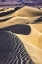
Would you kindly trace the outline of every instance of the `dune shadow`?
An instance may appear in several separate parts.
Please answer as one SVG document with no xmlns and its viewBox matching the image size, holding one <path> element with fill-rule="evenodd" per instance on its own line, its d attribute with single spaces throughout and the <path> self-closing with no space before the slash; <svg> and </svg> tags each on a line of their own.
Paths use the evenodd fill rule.
<svg viewBox="0 0 42 64">
<path fill-rule="evenodd" d="M 42 22 L 42 16 L 36 20 L 35 21 L 34 23 Z"/>
<path fill-rule="evenodd" d="M 33 16 L 42 16 L 42 13 L 32 12 Z"/>
<path fill-rule="evenodd" d="M 28 25 L 21 24 L 18 24 L 10 26 L 3 28 L 1 28 L 0 31 L 6 30 L 4 31 L 10 31 L 14 33 L 19 34 L 27 35 L 31 33 L 31 27 Z"/>
<path fill-rule="evenodd" d="M 10 19 L 14 17 L 9 17 L 11 18 L 8 18 L 0 20 L 0 22 L 6 22 Z"/>
<path fill-rule="evenodd" d="M 5 12 L 0 13 L 0 17 L 5 16 L 9 14 L 11 14 L 15 12 L 21 8 L 20 6 L 20 8 L 18 7 L 16 8 L 13 10 L 12 10 Z"/>
</svg>

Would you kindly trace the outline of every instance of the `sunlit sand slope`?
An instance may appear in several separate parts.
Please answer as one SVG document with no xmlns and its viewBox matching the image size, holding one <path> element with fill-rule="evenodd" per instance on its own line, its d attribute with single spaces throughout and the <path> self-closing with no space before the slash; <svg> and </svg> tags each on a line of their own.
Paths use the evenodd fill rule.
<svg viewBox="0 0 42 64">
<path fill-rule="evenodd" d="M 19 10 L 12 8 L 4 8 L 6 9 L 0 8 L 0 31 L 4 30 L 8 31 L 12 31 L 14 33 L 20 38 L 24 45 L 27 51 L 28 52 L 35 63 L 36 64 L 42 64 L 42 7 L 41 9 L 29 7 L 25 6 L 25 7 L 18 9 Z M 34 23 L 32 24 L 29 23 Z"/>
<path fill-rule="evenodd" d="M 30 24 L 30 26 L 34 27 L 36 29 L 42 33 L 42 24 Z"/>
<path fill-rule="evenodd" d="M 2 8 L 4 9 L 0 8 L 0 22 L 6 22 L 6 21 L 10 22 L 10 21 L 15 23 L 19 23 L 19 22 L 22 23 L 23 21 L 24 25 L 26 23 L 42 23 L 42 8 L 40 9 L 31 7 L 25 6 L 26 7 L 18 8 Z M 17 21 L 18 21 L 18 22 L 17 22 Z"/>
<path fill-rule="evenodd" d="M 38 28 L 37 30 L 33 27 L 31 27 L 31 33 L 28 35 L 15 34 L 21 39 L 21 40 L 23 43 L 27 51 L 28 52 L 35 63 L 36 64 L 42 64 L 42 33 L 38 31 Z M 39 26 L 39 25 L 38 24 L 38 26 Z M 41 28 L 41 30 L 42 30 L 42 29 Z"/>
<path fill-rule="evenodd" d="M 19 16 L 26 17 L 30 17 L 41 16 L 42 14 L 42 7 L 41 10 L 37 8 L 34 8 L 26 6 L 22 8 L 15 12 L 15 16 Z"/>
</svg>

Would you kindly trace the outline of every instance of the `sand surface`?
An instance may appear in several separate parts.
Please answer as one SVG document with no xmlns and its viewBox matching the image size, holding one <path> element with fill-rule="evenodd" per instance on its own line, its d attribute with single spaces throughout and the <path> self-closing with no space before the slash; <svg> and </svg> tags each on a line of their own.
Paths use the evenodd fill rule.
<svg viewBox="0 0 42 64">
<path fill-rule="evenodd" d="M 4 9 L 0 8 L 0 22 L 4 22 L 7 23 L 4 21 L 8 21 L 9 24 L 10 22 L 16 24 L 17 24 L 17 20 L 19 24 L 20 23 L 26 24 L 30 23 L 34 23 L 32 24 L 36 23 L 39 24 L 37 23 L 42 23 L 42 8 L 39 8 L 41 9 L 30 7 L 26 6 L 22 8 L 15 8 L 17 9 L 11 8 L 6 8 L 8 9 L 4 8 L 6 9 L 2 8 Z"/>
<path fill-rule="evenodd" d="M 42 64 L 42 7 L 41 9 L 29 7 L 25 6 L 25 7 L 18 9 L 19 10 L 12 8 L 4 8 L 6 9 L 0 8 L 0 32 L 2 30 L 11 31 L 17 35 L 23 43 L 27 51 L 28 52 L 35 63 L 36 64 Z M 31 25 L 31 23 L 32 23 L 32 24 Z"/>
<path fill-rule="evenodd" d="M 19 36 L 25 47 L 25 48 L 30 55 L 32 59 L 35 63 L 36 64 L 42 64 L 42 50 L 34 45 L 33 45 L 29 42 L 23 39 L 23 36 L 22 38 L 18 35 L 16 36 Z"/>
<path fill-rule="evenodd" d="M 30 23 L 31 29 L 31 33 L 28 35 L 15 34 L 21 39 L 21 40 L 23 43 L 27 51 L 28 52 L 35 63 L 36 64 L 42 64 L 42 32 L 41 31 L 42 29 L 41 29 L 40 25 L 37 24 L 35 25 L 35 24 L 34 25 L 34 27 L 33 27 L 32 23 L 31 25 Z M 35 27 L 37 26 L 36 25 L 37 25 L 38 26 L 38 30 L 37 28 L 35 28 L 34 28 Z M 40 28 L 41 30 L 39 30 Z"/>
</svg>

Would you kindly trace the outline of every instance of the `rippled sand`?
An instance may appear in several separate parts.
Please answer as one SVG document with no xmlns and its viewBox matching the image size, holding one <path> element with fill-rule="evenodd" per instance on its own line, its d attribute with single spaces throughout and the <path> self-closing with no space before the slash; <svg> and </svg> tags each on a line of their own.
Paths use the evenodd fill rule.
<svg viewBox="0 0 42 64">
<path fill-rule="evenodd" d="M 42 28 L 42 23 L 41 25 L 39 24 L 32 24 L 34 25 L 30 24 L 31 28 L 31 33 L 28 35 L 15 34 L 21 39 L 22 42 L 23 40 L 23 43 L 27 51 L 28 52 L 35 63 L 36 64 L 42 64 Z M 38 26 L 38 28 L 35 27 Z M 39 29 L 40 29 L 41 29 L 40 31 Z M 41 27 L 40 27 L 40 26 L 41 26 Z"/>
<path fill-rule="evenodd" d="M 8 8 L 4 9 L 0 8 L 1 12 L 0 10 L 0 31 L 3 30 L 12 31 L 14 33 L 20 38 L 24 45 L 27 51 L 28 52 L 35 63 L 36 64 L 42 64 L 42 7 L 41 9 L 29 7 L 26 6 L 24 7 L 17 10 L 13 9 L 15 8 L 10 8 L 6 9 Z M 2 10 L 3 10 L 3 11 L 2 12 Z M 10 11 L 11 11 L 11 12 L 10 13 Z M 8 12 L 9 12 L 9 13 L 8 14 Z M 3 15 L 3 13 L 4 13 L 4 14 Z M 31 23 L 32 23 L 32 24 L 31 25 Z"/>
</svg>

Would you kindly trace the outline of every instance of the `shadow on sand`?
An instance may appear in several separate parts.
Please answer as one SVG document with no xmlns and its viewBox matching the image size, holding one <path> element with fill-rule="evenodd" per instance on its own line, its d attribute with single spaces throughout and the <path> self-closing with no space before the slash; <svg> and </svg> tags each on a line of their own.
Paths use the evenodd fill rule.
<svg viewBox="0 0 42 64">
<path fill-rule="evenodd" d="M 0 31 L 6 30 L 4 31 L 10 31 L 14 33 L 19 34 L 27 35 L 31 33 L 31 27 L 28 25 L 21 24 L 18 24 L 10 26 L 3 28 L 1 28 Z"/>
</svg>

